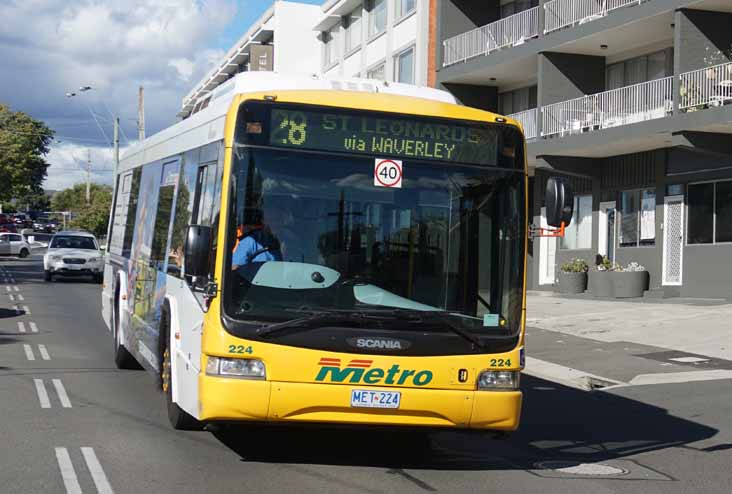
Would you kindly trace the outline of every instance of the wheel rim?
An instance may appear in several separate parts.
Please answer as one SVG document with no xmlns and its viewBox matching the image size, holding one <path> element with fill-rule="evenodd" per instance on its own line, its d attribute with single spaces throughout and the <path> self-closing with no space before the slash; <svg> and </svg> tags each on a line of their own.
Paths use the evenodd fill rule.
<svg viewBox="0 0 732 494">
<path fill-rule="evenodd" d="M 166 348 L 163 357 L 163 369 L 161 377 L 162 379 L 162 388 L 165 393 L 167 393 L 170 387 L 170 353 L 168 348 Z"/>
</svg>

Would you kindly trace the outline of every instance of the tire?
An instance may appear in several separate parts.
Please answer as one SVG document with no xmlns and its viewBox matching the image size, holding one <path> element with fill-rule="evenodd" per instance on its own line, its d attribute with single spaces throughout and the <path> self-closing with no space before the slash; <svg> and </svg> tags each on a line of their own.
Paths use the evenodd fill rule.
<svg viewBox="0 0 732 494">
<path fill-rule="evenodd" d="M 103 282 L 103 274 L 96 274 L 94 275 L 93 276 L 93 282 L 97 284 L 102 284 Z"/>
<path fill-rule="evenodd" d="M 172 427 L 176 430 L 198 431 L 203 429 L 204 424 L 197 420 L 179 407 L 172 399 L 172 382 L 170 374 L 171 368 L 171 359 L 168 316 L 167 311 L 163 310 L 159 334 L 161 338 L 164 338 L 161 375 L 160 377 L 162 390 L 165 395 L 168 419 Z"/>
<path fill-rule="evenodd" d="M 29 253 L 28 249 L 24 248 L 22 248 L 19 254 L 19 257 L 22 259 L 28 257 Z"/>
<path fill-rule="evenodd" d="M 120 339 L 118 313 L 118 306 L 115 304 L 113 311 L 114 355 L 114 361 L 117 368 L 124 370 L 139 370 L 141 367 L 129 351 L 125 348 Z"/>
<path fill-rule="evenodd" d="M 49 282 L 53 281 L 53 277 L 52 273 L 48 270 L 44 270 L 44 281 Z"/>
</svg>

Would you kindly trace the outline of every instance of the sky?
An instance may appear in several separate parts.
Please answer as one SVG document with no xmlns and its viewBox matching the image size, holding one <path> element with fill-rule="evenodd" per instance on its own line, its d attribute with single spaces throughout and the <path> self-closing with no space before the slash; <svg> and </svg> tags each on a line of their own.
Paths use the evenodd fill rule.
<svg viewBox="0 0 732 494">
<path fill-rule="evenodd" d="M 0 0 L 0 102 L 44 122 L 57 133 L 46 160 L 50 163 L 44 189 L 60 190 L 85 180 L 86 161 L 91 157 L 92 181 L 112 184 L 112 115 L 119 115 L 122 130 L 120 144 L 123 151 L 137 140 L 137 102 L 139 86 L 145 86 L 145 135 L 149 136 L 175 123 L 181 100 L 273 2 L 267 0 Z M 324 0 L 298 0 L 304 3 L 321 4 Z M 92 90 L 77 92 L 81 86 L 92 86 Z M 76 92 L 77 96 L 67 97 L 67 92 Z"/>
</svg>

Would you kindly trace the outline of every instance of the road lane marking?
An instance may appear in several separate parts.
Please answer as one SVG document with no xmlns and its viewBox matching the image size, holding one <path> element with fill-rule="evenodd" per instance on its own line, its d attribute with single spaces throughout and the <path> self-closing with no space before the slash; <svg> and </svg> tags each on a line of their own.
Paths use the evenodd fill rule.
<svg viewBox="0 0 732 494">
<path fill-rule="evenodd" d="M 113 491 L 101 466 L 94 452 L 93 448 L 89 447 L 82 447 L 81 450 L 95 485 L 99 494 L 113 494 Z"/>
<path fill-rule="evenodd" d="M 15 301 L 15 299 L 14 295 L 10 294 L 12 295 L 9 295 L 10 301 L 13 302 Z"/>
<path fill-rule="evenodd" d="M 6 290 L 6 291 L 10 292 L 11 290 L 11 286 L 7 285 L 5 286 Z"/>
<path fill-rule="evenodd" d="M 31 346 L 27 344 L 23 345 L 27 360 L 30 361 L 34 361 L 35 359 Z"/>
<path fill-rule="evenodd" d="M 642 374 L 634 377 L 629 384 L 634 385 L 671 384 L 726 379 L 732 379 L 732 371 L 728 370 L 716 369 L 718 370 L 693 371 L 669 373 Z"/>
<path fill-rule="evenodd" d="M 22 294 L 18 294 L 17 297 L 19 301 L 24 301 L 24 296 Z"/>
<path fill-rule="evenodd" d="M 19 292 L 20 291 L 19 288 L 20 287 L 14 286 L 13 287 L 13 288 L 15 292 Z"/>
<path fill-rule="evenodd" d="M 706 362 L 710 361 L 710 359 L 702 358 L 691 356 L 686 356 L 688 357 L 684 357 L 670 358 L 669 360 L 682 363 L 695 363 Z"/>
<path fill-rule="evenodd" d="M 46 409 L 51 407 L 50 401 L 44 384 L 42 379 L 34 379 L 34 381 L 40 404 L 42 408 Z"/>
<path fill-rule="evenodd" d="M 31 312 L 28 306 L 24 304 L 23 309 L 26 315 L 30 315 L 31 313 Z"/>
<path fill-rule="evenodd" d="M 30 328 L 32 333 L 38 333 L 39 331 L 37 326 L 35 322 L 29 322 Z"/>
<path fill-rule="evenodd" d="M 18 328 L 20 333 L 24 333 L 26 332 L 26 328 L 24 322 L 18 322 Z"/>
<path fill-rule="evenodd" d="M 56 447 L 55 452 L 57 460 L 67 494 L 82 494 L 82 491 L 72 463 L 70 457 L 66 448 Z"/>
<path fill-rule="evenodd" d="M 62 407 L 67 408 L 72 408 L 72 406 L 69 399 L 65 389 L 62 383 L 59 379 L 53 379 L 53 383 L 59 397 Z"/>
<path fill-rule="evenodd" d="M 39 353 L 41 354 L 41 358 L 46 361 L 51 360 L 50 355 L 47 350 L 45 346 L 46 345 L 40 344 L 38 345 L 39 349 Z"/>
<path fill-rule="evenodd" d="M 613 386 L 624 385 L 625 383 L 615 380 L 599 376 L 576 369 L 545 361 L 531 357 L 526 357 L 526 367 L 523 372 L 528 375 L 555 382 L 578 389 L 587 391 L 595 389 L 592 385 L 592 381 L 606 383 L 607 386 Z"/>
</svg>

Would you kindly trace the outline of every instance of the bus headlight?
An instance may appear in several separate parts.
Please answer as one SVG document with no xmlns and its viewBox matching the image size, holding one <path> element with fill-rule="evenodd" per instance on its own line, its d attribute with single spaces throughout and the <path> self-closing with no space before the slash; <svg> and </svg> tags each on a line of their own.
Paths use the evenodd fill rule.
<svg viewBox="0 0 732 494">
<path fill-rule="evenodd" d="M 255 359 L 243 359 L 208 356 L 207 360 L 206 371 L 207 375 L 214 375 L 226 377 L 238 377 L 252 379 L 265 379 L 266 373 L 264 364 L 261 360 Z"/>
<path fill-rule="evenodd" d="M 478 390 L 516 390 L 519 388 L 520 380 L 520 371 L 483 371 L 478 378 Z"/>
</svg>

